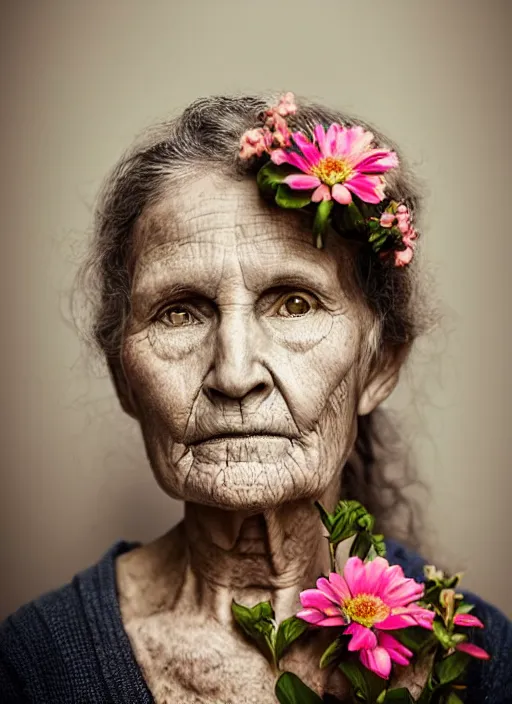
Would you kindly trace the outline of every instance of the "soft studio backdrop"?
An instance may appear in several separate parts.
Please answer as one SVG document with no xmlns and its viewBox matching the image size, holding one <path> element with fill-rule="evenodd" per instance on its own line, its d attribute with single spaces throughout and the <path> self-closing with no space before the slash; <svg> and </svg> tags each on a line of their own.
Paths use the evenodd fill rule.
<svg viewBox="0 0 512 704">
<path fill-rule="evenodd" d="M 153 0 L 13 0 L 2 5 L 1 294 L 1 576 L 1 617 L 45 590 L 58 586 L 95 560 L 118 538 L 147 541 L 167 530 L 181 516 L 181 505 L 167 498 L 153 480 L 136 425 L 119 411 L 109 380 L 88 373 L 75 332 L 67 322 L 66 297 L 76 268 L 75 257 L 90 228 L 93 200 L 102 179 L 135 134 L 152 121 L 173 113 L 200 95 L 277 88 L 313 96 L 373 121 L 398 142 L 429 189 L 424 223 L 424 253 L 430 261 L 445 312 L 444 331 L 413 360 L 406 375 L 414 380 L 415 391 L 403 384 L 390 401 L 407 419 L 422 478 L 433 487 L 427 517 L 437 525 L 436 554 L 456 569 L 467 570 L 463 584 L 512 614 L 508 599 L 512 586 L 509 564 L 511 479 L 510 446 L 511 275 L 510 270 L 510 58 L 511 3 L 505 1 L 433 0 L 357 0 L 276 0 L 272 3 Z"/>
</svg>

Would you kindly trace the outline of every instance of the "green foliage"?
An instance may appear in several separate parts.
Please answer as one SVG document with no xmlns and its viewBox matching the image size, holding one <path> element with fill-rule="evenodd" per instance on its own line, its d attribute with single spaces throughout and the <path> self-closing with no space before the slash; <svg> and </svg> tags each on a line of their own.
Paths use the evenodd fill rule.
<svg viewBox="0 0 512 704">
<path fill-rule="evenodd" d="M 446 649 L 450 648 L 452 645 L 452 638 L 450 632 L 449 634 L 444 625 L 438 620 L 434 620 L 432 626 L 433 624 L 433 631 L 436 637 L 443 647 Z"/>
<path fill-rule="evenodd" d="M 273 194 L 277 189 L 280 183 L 293 171 L 284 166 L 279 166 L 270 161 L 259 170 L 256 178 L 258 186 L 264 194 Z"/>
<path fill-rule="evenodd" d="M 333 513 L 329 513 L 319 502 L 315 504 L 320 514 L 321 519 L 329 534 L 329 542 L 334 547 L 344 540 L 356 536 L 350 551 L 350 556 L 358 555 L 362 560 L 367 559 L 371 560 L 378 556 L 385 557 L 386 553 L 384 538 L 381 534 L 373 534 L 374 518 L 357 500 L 341 500 L 337 505 Z"/>
<path fill-rule="evenodd" d="M 322 236 L 325 231 L 326 230 L 330 220 L 330 216 L 333 206 L 333 201 L 322 200 L 318 205 L 313 224 L 313 233 L 317 239 L 317 248 L 323 248 Z"/>
<path fill-rule="evenodd" d="M 289 646 L 303 634 L 308 628 L 307 622 L 294 616 L 293 616 L 281 622 L 278 629 L 275 644 L 275 659 L 277 663 L 280 660 Z"/>
<path fill-rule="evenodd" d="M 275 693 L 280 704 L 322 704 L 322 699 L 312 690 L 303 683 L 295 674 L 288 672 L 284 672 L 279 678 L 276 684 Z"/>
<path fill-rule="evenodd" d="M 291 209 L 303 208 L 311 202 L 311 191 L 297 190 L 291 188 L 282 182 L 277 188 L 275 199 L 277 205 L 284 208 Z"/>
<path fill-rule="evenodd" d="M 238 604 L 233 599 L 232 606 L 232 612 L 236 621 L 247 636 L 254 640 L 265 656 L 270 659 L 276 668 L 280 660 L 290 645 L 302 635 L 308 628 L 308 623 L 294 616 L 286 619 L 277 627 L 274 612 L 270 602 L 261 602 L 253 607 L 248 607 Z"/>
<path fill-rule="evenodd" d="M 320 668 L 325 669 L 336 661 L 346 649 L 346 646 L 350 639 L 348 636 L 340 636 L 331 643 L 326 649 L 322 655 L 320 661 Z"/>
<path fill-rule="evenodd" d="M 406 628 L 398 629 L 393 631 L 393 636 L 406 647 L 416 654 L 424 653 L 426 651 L 430 650 L 437 645 L 438 641 L 431 631 L 419 626 L 411 626 Z"/>
<path fill-rule="evenodd" d="M 253 607 L 248 607 L 238 604 L 233 599 L 232 604 L 232 612 L 235 619 L 247 636 L 253 639 L 265 656 L 271 659 L 275 665 L 275 656 L 276 626 L 273 609 L 270 602 L 261 602 Z"/>
<path fill-rule="evenodd" d="M 453 691 L 448 693 L 446 698 L 443 700 L 443 704 L 463 704 L 463 700 L 454 692 Z"/>
<path fill-rule="evenodd" d="M 435 675 L 440 685 L 451 683 L 457 681 L 465 672 L 471 658 L 468 654 L 457 650 L 456 652 L 443 659 L 436 664 L 434 670 Z"/>
<path fill-rule="evenodd" d="M 407 688 L 395 688 L 397 689 L 387 690 L 385 696 L 382 700 L 382 704 L 414 704 L 414 700 L 411 694 Z"/>
<path fill-rule="evenodd" d="M 349 680 L 352 686 L 354 695 L 358 701 L 367 702 L 373 704 L 385 688 L 387 681 L 366 668 L 359 661 L 353 660 L 346 660 L 339 664 L 339 668 Z"/>
</svg>

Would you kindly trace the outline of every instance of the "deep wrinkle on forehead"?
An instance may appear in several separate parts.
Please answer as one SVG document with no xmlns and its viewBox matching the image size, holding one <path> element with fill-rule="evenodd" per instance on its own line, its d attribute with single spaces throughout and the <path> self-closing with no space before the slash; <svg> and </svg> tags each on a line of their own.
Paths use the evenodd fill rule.
<svg viewBox="0 0 512 704">
<path fill-rule="evenodd" d="M 205 192 L 198 183 L 190 190 L 181 189 L 143 213 L 135 228 L 137 251 L 132 291 L 133 303 L 135 307 L 146 298 L 163 294 L 170 295 L 177 289 L 195 291 L 210 298 L 215 298 L 222 277 L 226 275 L 225 264 L 229 252 L 235 249 L 246 288 L 256 293 L 281 284 L 308 288 L 322 296 L 326 304 L 336 309 L 348 299 L 348 286 L 342 286 L 339 275 L 341 258 L 347 257 L 340 243 L 331 243 L 325 250 L 318 250 L 314 245 L 311 231 L 295 214 L 277 210 L 264 203 L 251 182 L 228 181 L 228 190 L 211 190 L 212 182 L 210 178 L 210 189 Z"/>
</svg>

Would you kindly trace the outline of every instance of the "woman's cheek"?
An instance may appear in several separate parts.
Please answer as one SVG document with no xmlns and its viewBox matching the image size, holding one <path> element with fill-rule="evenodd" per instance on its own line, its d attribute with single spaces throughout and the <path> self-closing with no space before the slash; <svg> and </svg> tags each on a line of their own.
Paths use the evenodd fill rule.
<svg viewBox="0 0 512 704">
<path fill-rule="evenodd" d="M 172 328 L 161 321 L 153 321 L 147 329 L 147 342 L 155 356 L 160 359 L 175 362 L 188 358 L 194 353 L 209 346 L 209 338 L 213 336 L 214 326 L 207 323 L 196 323 L 174 328 Z"/>
<path fill-rule="evenodd" d="M 311 316 L 297 317 L 285 317 L 269 316 L 261 319 L 261 325 L 270 339 L 276 344 L 293 352 L 304 353 L 318 345 L 329 336 L 333 327 L 333 315 L 325 310 Z"/>
<path fill-rule="evenodd" d="M 192 335 L 175 335 L 153 329 L 149 329 L 125 340 L 123 351 L 123 365 L 128 382 L 136 397 L 142 413 L 148 419 L 164 421 L 174 437 L 181 437 L 189 420 L 190 414 L 208 365 L 207 344 L 193 344 Z"/>
</svg>

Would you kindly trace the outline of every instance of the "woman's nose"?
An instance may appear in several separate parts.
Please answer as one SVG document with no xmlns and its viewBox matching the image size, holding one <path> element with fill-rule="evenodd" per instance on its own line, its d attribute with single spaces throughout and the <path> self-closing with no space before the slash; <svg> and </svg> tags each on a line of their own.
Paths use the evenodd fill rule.
<svg viewBox="0 0 512 704">
<path fill-rule="evenodd" d="M 271 373 L 263 363 L 261 354 L 269 342 L 257 322 L 251 309 L 242 306 L 223 312 L 217 331 L 213 366 L 203 383 L 205 392 L 212 402 L 224 402 L 228 399 L 239 401 L 263 401 L 272 391 L 274 384 Z"/>
</svg>

